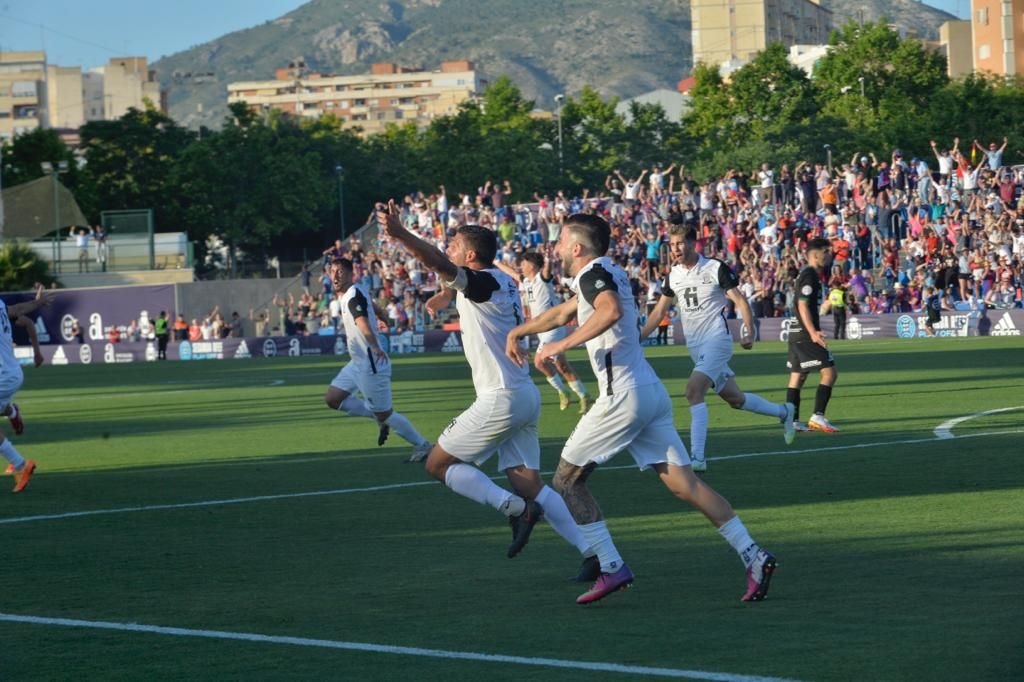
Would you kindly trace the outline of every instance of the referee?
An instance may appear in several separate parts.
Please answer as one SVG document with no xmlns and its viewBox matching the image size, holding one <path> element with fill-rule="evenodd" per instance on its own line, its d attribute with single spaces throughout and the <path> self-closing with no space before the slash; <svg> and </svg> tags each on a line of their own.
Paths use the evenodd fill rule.
<svg viewBox="0 0 1024 682">
<path fill-rule="evenodd" d="M 827 270 L 831 254 L 831 243 L 826 239 L 818 238 L 808 242 L 806 253 L 808 265 L 799 273 L 796 284 L 796 309 L 788 340 L 788 356 L 787 365 L 790 371 L 786 401 L 795 405 L 795 419 L 799 417 L 801 388 L 812 370 L 820 371 L 820 379 L 815 398 L 814 413 L 805 426 L 795 421 L 795 429 L 804 431 L 815 430 L 832 433 L 838 431 L 824 416 L 837 376 L 833 358 L 821 330 L 820 315 L 829 313 L 831 305 L 822 295 L 822 276 Z"/>
</svg>

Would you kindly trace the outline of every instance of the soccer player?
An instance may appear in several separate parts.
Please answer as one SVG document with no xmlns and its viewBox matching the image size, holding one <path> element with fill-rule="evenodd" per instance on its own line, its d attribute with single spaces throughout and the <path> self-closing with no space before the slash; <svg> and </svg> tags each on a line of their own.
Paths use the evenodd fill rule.
<svg viewBox="0 0 1024 682">
<path fill-rule="evenodd" d="M 403 438 L 414 446 L 413 459 L 425 457 L 433 445 L 421 435 L 417 431 L 405 416 L 392 410 L 391 367 L 388 356 L 379 344 L 377 336 L 377 314 L 364 289 L 353 281 L 353 263 L 345 257 L 333 261 L 331 268 L 332 282 L 338 292 L 342 292 L 341 309 L 350 361 L 333 380 L 325 396 L 325 402 L 332 409 L 341 411 L 353 416 L 375 419 L 379 426 L 378 447 L 384 444 L 392 428 Z M 364 401 L 354 397 L 357 391 L 362 394 Z"/>
<path fill-rule="evenodd" d="M 799 419 L 800 393 L 810 371 L 819 370 L 820 378 L 815 399 L 814 413 L 805 426 L 797 422 L 794 429 L 801 431 L 816 430 L 830 433 L 838 431 L 824 415 L 838 375 L 831 352 L 821 331 L 820 315 L 829 313 L 831 306 L 828 300 L 823 299 L 822 275 L 826 272 L 831 251 L 831 244 L 827 239 L 817 238 L 809 241 L 806 250 L 807 266 L 799 273 L 796 283 L 796 309 L 788 338 L 788 354 L 787 367 L 791 370 L 787 392 L 787 401 L 795 406 L 795 419 Z"/>
<path fill-rule="evenodd" d="M 550 264 L 546 257 L 536 252 L 526 252 L 519 257 L 519 272 L 503 263 L 497 263 L 498 267 L 526 289 L 526 297 L 531 319 L 537 317 L 556 304 L 556 296 L 552 283 Z M 564 355 L 560 354 L 545 362 L 535 361 L 535 367 L 545 376 L 547 381 L 558 393 L 560 410 L 566 410 L 570 403 L 570 397 L 565 384 L 578 396 L 580 404 L 579 413 L 583 415 L 589 408 L 589 397 L 585 387 Z M 563 327 L 538 335 L 538 352 L 545 344 L 563 339 L 567 335 Z"/>
<path fill-rule="evenodd" d="M 34 363 L 36 367 L 42 366 L 43 360 L 34 323 L 27 315 L 42 307 L 49 305 L 53 299 L 53 294 L 47 294 L 41 286 L 36 289 L 36 296 L 34 300 L 8 306 L 0 299 L 0 415 L 7 417 L 15 434 L 20 435 L 25 430 L 22 415 L 13 400 L 24 380 L 23 372 L 14 352 L 12 333 L 12 323 L 23 327 L 28 334 L 34 350 Z M 36 468 L 36 463 L 30 459 L 26 460 L 16 449 L 11 441 L 0 430 L 0 453 L 7 462 L 16 482 L 12 493 L 18 493 L 25 489 Z"/>
<path fill-rule="evenodd" d="M 447 255 L 403 228 L 396 205 L 391 201 L 377 213 L 382 232 L 407 248 L 426 268 L 436 272 L 446 288 L 455 290 L 464 348 L 476 392 L 476 401 L 445 428 L 426 460 L 426 472 L 459 494 L 492 507 L 508 517 L 514 536 L 506 554 L 512 559 L 525 547 L 534 526 L 543 515 L 555 530 L 586 557 L 593 553 L 561 497 L 541 480 L 539 473 L 540 447 L 537 428 L 540 410 L 540 394 L 529 375 L 528 368 L 514 363 L 502 352 L 509 331 L 523 320 L 517 283 L 493 264 L 498 245 L 494 231 L 473 224 L 460 227 L 447 246 Z M 499 469 L 506 475 L 515 493 L 496 485 L 477 467 L 497 452 Z"/>
<path fill-rule="evenodd" d="M 927 315 L 927 319 L 925 325 L 926 332 L 928 336 L 936 336 L 934 325 L 940 322 L 942 306 L 941 297 L 936 288 L 930 286 L 925 288 L 924 292 L 925 298 L 925 307 Z"/>
<path fill-rule="evenodd" d="M 746 568 L 747 588 L 741 599 L 754 602 L 765 598 L 777 559 L 756 544 L 728 502 L 693 473 L 688 454 L 673 424 L 671 400 L 665 388 L 644 357 L 638 332 L 639 316 L 627 274 L 607 256 L 611 234 L 608 223 L 596 215 L 574 214 L 565 221 L 557 248 L 566 273 L 573 275 L 574 297 L 511 331 L 506 341 L 506 354 L 522 366 L 529 360 L 518 342 L 522 337 L 560 327 L 577 318 L 579 326 L 563 340 L 545 346 L 539 354 L 547 358 L 584 343 L 601 392 L 591 409 L 582 417 L 563 448 L 553 485 L 563 495 L 588 544 L 596 551 L 598 560 L 591 562 L 593 587 L 575 600 L 581 604 L 592 603 L 631 584 L 635 578 L 614 545 L 599 505 L 586 485 L 591 472 L 622 450 L 628 450 L 641 469 L 653 468 L 671 493 L 702 511 L 740 556 Z"/>
<path fill-rule="evenodd" d="M 705 397 L 709 387 L 732 407 L 779 419 L 783 426 L 785 443 L 792 444 L 795 434 L 794 425 L 794 405 L 772 403 L 753 393 L 745 393 L 740 389 L 728 364 L 733 354 L 733 341 L 723 310 L 731 300 L 743 321 L 740 342 L 742 348 L 750 350 L 753 346 L 754 319 L 747 299 L 738 289 L 739 282 L 732 270 L 720 260 L 706 258 L 696 251 L 697 237 L 696 229 L 673 224 L 669 232 L 669 249 L 675 263 L 662 285 L 662 294 L 641 333 L 641 340 L 652 333 L 674 300 L 680 309 L 685 340 L 694 368 L 686 385 L 686 396 L 690 406 L 691 420 L 691 458 L 693 471 L 707 471 L 705 452 L 708 423 L 708 412 Z"/>
</svg>

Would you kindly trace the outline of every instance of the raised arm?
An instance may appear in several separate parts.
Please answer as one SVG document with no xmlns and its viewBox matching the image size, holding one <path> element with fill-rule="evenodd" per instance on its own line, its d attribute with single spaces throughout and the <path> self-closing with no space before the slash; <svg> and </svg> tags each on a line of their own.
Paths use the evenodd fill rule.
<svg viewBox="0 0 1024 682">
<path fill-rule="evenodd" d="M 521 282 L 521 276 L 518 271 L 513 268 L 505 263 L 501 261 L 495 261 L 495 266 L 507 274 L 514 279 L 517 283 Z"/>
<path fill-rule="evenodd" d="M 382 204 L 378 204 L 377 219 L 381 229 L 384 233 L 402 245 L 418 260 L 428 269 L 436 273 L 445 281 L 454 281 L 460 270 L 437 248 L 405 229 L 401 222 L 398 208 L 393 200 L 389 200 L 386 207 Z"/>
<path fill-rule="evenodd" d="M 44 358 L 42 354 L 36 328 L 32 320 L 24 316 L 19 316 L 14 323 L 15 324 L 25 329 L 34 351 L 34 367 L 40 367 L 44 362 Z"/>
<path fill-rule="evenodd" d="M 42 285 L 36 286 L 36 297 L 32 300 L 8 306 L 8 317 L 12 322 L 17 318 L 34 312 L 40 308 L 48 306 L 53 302 L 55 294 L 46 291 Z"/>
</svg>

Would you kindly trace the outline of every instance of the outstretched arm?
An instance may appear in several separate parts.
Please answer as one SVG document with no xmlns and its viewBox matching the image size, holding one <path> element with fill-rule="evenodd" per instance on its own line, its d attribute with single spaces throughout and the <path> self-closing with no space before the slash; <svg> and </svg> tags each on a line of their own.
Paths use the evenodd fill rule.
<svg viewBox="0 0 1024 682">
<path fill-rule="evenodd" d="M 534 361 L 542 363 L 547 361 L 551 358 L 579 345 L 583 344 L 605 332 L 621 319 L 623 312 L 619 298 L 616 292 L 606 290 L 597 295 L 593 301 L 594 312 L 586 321 L 564 339 L 553 343 L 546 343 L 538 350 Z M 577 303 L 573 299 L 565 303 Z"/>
<path fill-rule="evenodd" d="M 40 367 L 44 362 L 44 358 L 41 352 L 37 331 L 35 325 L 31 319 L 27 317 L 21 316 L 13 323 L 25 329 L 29 338 L 34 351 L 34 367 Z"/>
<path fill-rule="evenodd" d="M 577 303 L 576 298 L 572 297 L 568 300 L 549 309 L 539 316 L 528 321 L 512 329 L 507 336 L 506 347 L 506 355 L 521 366 L 526 366 L 529 357 L 519 345 L 519 340 L 526 336 L 551 330 L 563 326 L 576 317 Z"/>
<path fill-rule="evenodd" d="M 460 270 L 448 259 L 446 255 L 433 246 L 407 230 L 401 223 L 398 208 L 393 200 L 389 200 L 386 208 L 383 204 L 378 205 L 377 218 L 379 226 L 384 233 L 404 246 L 418 260 L 427 268 L 435 272 L 445 281 L 454 281 Z"/>
<path fill-rule="evenodd" d="M 36 297 L 32 300 L 12 305 L 8 307 L 8 318 L 13 321 L 17 318 L 34 312 L 40 308 L 50 305 L 54 299 L 55 295 L 51 292 L 47 292 L 43 286 L 40 285 L 36 287 Z"/>
<path fill-rule="evenodd" d="M 519 273 L 513 268 L 505 263 L 501 261 L 495 261 L 495 266 L 514 279 L 517 283 L 521 282 L 521 277 Z"/>
</svg>

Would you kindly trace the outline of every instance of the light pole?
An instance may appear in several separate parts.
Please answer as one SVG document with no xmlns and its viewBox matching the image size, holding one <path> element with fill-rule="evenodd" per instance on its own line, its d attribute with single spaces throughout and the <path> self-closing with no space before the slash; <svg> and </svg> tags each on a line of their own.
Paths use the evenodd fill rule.
<svg viewBox="0 0 1024 682">
<path fill-rule="evenodd" d="M 338 181 L 339 211 L 339 219 L 341 239 L 344 240 L 345 236 L 345 224 L 343 198 L 343 191 L 344 169 L 341 164 L 336 164 L 335 170 Z"/>
<path fill-rule="evenodd" d="M 824 144 L 824 148 L 827 154 L 827 165 L 830 177 L 833 171 L 832 160 L 832 152 L 830 144 Z"/>
<path fill-rule="evenodd" d="M 865 96 L 865 79 L 862 75 L 861 77 L 857 77 L 860 85 L 860 93 L 862 98 L 866 97 Z"/>
<path fill-rule="evenodd" d="M 557 107 L 558 131 L 558 146 L 559 172 L 560 180 L 564 173 L 563 142 L 562 110 L 565 97 L 563 94 L 556 94 L 554 97 Z"/>
<path fill-rule="evenodd" d="M 60 218 L 59 175 L 67 173 L 69 169 L 69 165 L 67 161 L 60 161 L 55 165 L 49 161 L 40 163 L 43 174 L 51 176 L 52 180 L 54 200 L 54 224 L 55 228 L 53 253 L 54 259 L 54 274 L 60 274 L 62 255 L 60 237 L 61 223 Z"/>
</svg>

